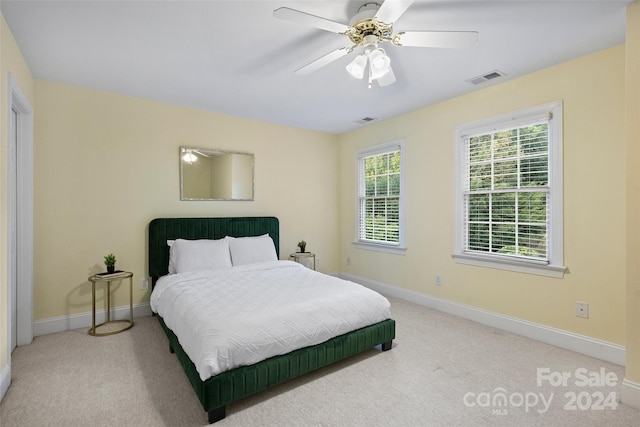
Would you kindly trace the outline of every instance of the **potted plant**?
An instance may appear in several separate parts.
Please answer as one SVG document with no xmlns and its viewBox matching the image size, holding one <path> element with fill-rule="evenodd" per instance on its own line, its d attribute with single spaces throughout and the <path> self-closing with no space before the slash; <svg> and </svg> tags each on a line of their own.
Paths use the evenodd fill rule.
<svg viewBox="0 0 640 427">
<path fill-rule="evenodd" d="M 306 247 L 307 243 L 303 240 L 299 242 L 297 246 L 300 248 L 300 252 L 303 253 L 306 251 Z"/>
<path fill-rule="evenodd" d="M 104 256 L 104 262 L 107 268 L 107 272 L 112 274 L 115 270 L 116 257 L 113 253 L 107 254 L 109 255 Z"/>
</svg>

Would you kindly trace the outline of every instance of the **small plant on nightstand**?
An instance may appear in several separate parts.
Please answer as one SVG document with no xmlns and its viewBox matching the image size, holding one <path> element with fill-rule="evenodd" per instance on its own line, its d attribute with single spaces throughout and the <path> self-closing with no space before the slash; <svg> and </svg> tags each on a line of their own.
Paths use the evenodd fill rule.
<svg viewBox="0 0 640 427">
<path fill-rule="evenodd" d="M 107 268 L 107 272 L 112 274 L 115 270 L 116 257 L 113 253 L 107 254 L 109 255 L 104 256 L 104 262 Z"/>
<path fill-rule="evenodd" d="M 300 248 L 300 252 L 304 253 L 305 252 L 307 243 L 303 240 L 299 242 L 297 246 Z"/>
</svg>

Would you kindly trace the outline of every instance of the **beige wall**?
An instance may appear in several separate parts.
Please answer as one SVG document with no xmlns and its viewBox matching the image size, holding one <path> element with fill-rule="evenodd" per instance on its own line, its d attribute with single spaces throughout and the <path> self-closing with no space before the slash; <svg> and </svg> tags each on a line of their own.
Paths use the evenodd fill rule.
<svg viewBox="0 0 640 427">
<path fill-rule="evenodd" d="M 640 262 L 640 220 L 640 154 L 640 3 L 636 1 L 628 7 L 625 54 L 626 58 L 626 111 L 627 185 L 627 288 L 626 299 L 627 325 L 626 348 L 626 379 L 640 386 Z M 640 407 L 640 388 L 636 393 L 636 406 Z"/>
<path fill-rule="evenodd" d="M 625 47 L 619 46 L 497 85 L 340 136 L 340 179 L 343 184 L 340 199 L 340 270 L 346 273 L 611 342 L 624 345 L 626 328 L 625 313 L 626 272 L 625 245 L 626 222 L 624 100 Z M 450 256 L 453 249 L 454 129 L 458 125 L 556 100 L 564 101 L 564 256 L 568 271 L 563 280 L 458 264 Z M 355 205 L 354 155 L 357 149 L 403 137 L 406 142 L 406 255 L 397 255 L 361 250 L 353 246 Z M 589 302 L 589 320 L 575 317 L 575 301 Z M 435 287 L 435 275 L 442 275 L 442 287 Z"/>
<path fill-rule="evenodd" d="M 139 291 L 139 280 L 147 274 L 146 257 L 146 231 L 148 222 L 155 217 L 269 215 L 279 216 L 281 224 L 281 258 L 286 258 L 303 238 L 320 259 L 319 269 L 326 272 L 337 272 L 338 260 L 335 246 L 337 239 L 337 136 L 285 127 L 44 81 L 35 80 L 37 116 L 35 125 L 34 318 L 38 320 L 90 311 L 91 289 L 86 277 L 103 269 L 102 256 L 112 251 L 119 259 L 116 267 L 134 272 L 134 303 L 148 301 L 149 291 Z M 255 153 L 255 202 L 216 202 L 180 201 L 178 146 L 202 147 Z M 126 291 L 116 293 L 115 306 L 125 305 Z"/>
<path fill-rule="evenodd" d="M 10 339 L 7 335 L 7 323 L 6 310 L 9 305 L 7 298 L 7 220 L 6 216 L 7 208 L 7 173 L 6 166 L 8 137 L 7 133 L 8 101 L 8 72 L 12 75 L 24 95 L 33 107 L 33 78 L 27 65 L 3 17 L 0 13 L 0 273 L 0 331 L 0 371 L 8 364 L 7 353 Z"/>
</svg>

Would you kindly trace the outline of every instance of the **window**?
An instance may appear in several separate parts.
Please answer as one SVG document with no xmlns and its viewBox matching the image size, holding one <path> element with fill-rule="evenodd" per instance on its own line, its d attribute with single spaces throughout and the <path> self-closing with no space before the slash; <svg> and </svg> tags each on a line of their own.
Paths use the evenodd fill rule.
<svg viewBox="0 0 640 427">
<path fill-rule="evenodd" d="M 356 243 L 365 248 L 393 252 L 404 252 L 404 246 L 403 179 L 404 160 L 403 155 L 404 143 L 399 140 L 360 151 L 357 154 L 358 187 L 356 239 Z"/>
<path fill-rule="evenodd" d="M 458 172 L 456 234 L 454 257 L 458 262 L 561 277 L 564 270 L 562 263 L 562 192 L 561 103 L 557 102 L 480 122 L 464 125 L 458 128 L 456 137 Z"/>
</svg>

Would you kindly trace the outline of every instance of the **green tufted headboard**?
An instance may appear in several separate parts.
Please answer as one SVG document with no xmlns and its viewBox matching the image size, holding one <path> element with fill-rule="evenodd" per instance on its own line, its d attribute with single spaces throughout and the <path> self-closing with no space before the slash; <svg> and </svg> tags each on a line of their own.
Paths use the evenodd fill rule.
<svg viewBox="0 0 640 427">
<path fill-rule="evenodd" d="M 166 240 L 183 239 L 218 239 L 226 236 L 239 237 L 257 236 L 269 233 L 274 242 L 276 251 L 279 257 L 279 220 L 274 217 L 228 217 L 226 218 L 159 218 L 152 220 L 149 224 L 149 274 L 154 285 L 158 277 L 168 274 L 169 250 Z"/>
</svg>

